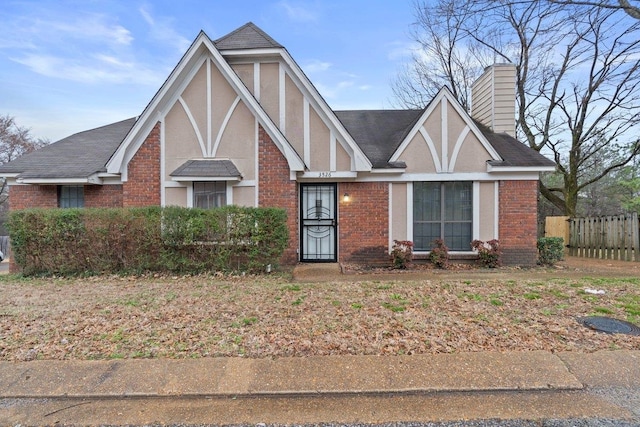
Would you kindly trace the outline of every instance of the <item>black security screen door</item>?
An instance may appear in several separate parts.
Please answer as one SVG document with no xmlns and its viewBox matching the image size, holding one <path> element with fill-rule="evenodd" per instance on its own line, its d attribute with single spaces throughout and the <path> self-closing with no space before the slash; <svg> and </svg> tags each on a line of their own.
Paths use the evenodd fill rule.
<svg viewBox="0 0 640 427">
<path fill-rule="evenodd" d="M 301 184 L 301 260 L 312 262 L 337 262 L 337 220 L 336 207 L 337 203 L 336 194 L 336 184 Z"/>
</svg>

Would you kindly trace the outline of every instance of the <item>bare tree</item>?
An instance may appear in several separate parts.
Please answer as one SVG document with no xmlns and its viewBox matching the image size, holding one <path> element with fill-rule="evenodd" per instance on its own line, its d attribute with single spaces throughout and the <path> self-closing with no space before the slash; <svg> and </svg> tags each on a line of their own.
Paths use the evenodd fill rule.
<svg viewBox="0 0 640 427">
<path fill-rule="evenodd" d="M 516 64 L 517 127 L 518 137 L 532 148 L 554 158 L 562 176 L 562 186 L 541 186 L 542 195 L 566 215 L 576 215 L 578 197 L 585 188 L 630 162 L 640 151 L 639 127 L 640 123 L 640 22 L 605 8 L 590 8 L 562 5 L 547 1 L 479 0 L 471 2 L 460 0 L 440 0 L 436 7 L 426 0 L 422 0 L 418 12 L 418 27 L 424 31 L 420 34 L 430 35 L 434 30 L 421 27 L 424 18 L 439 22 L 455 22 L 456 43 L 444 57 L 453 59 L 472 52 L 478 68 L 485 65 L 481 59 L 491 57 L 497 62 L 510 62 Z M 458 85 L 468 88 L 470 83 L 441 65 L 441 61 L 431 64 Z M 464 105 L 468 105 L 467 88 L 454 92 Z M 587 170 L 596 158 L 602 159 L 596 175 Z M 606 149 L 619 154 L 611 157 L 597 156 Z"/>
<path fill-rule="evenodd" d="M 24 154 L 31 152 L 48 144 L 50 142 L 45 139 L 34 138 L 31 134 L 29 129 L 16 124 L 14 117 L 7 115 L 0 115 L 0 165 L 13 160 Z M 6 181 L 3 180 L 0 189 L 0 206 L 4 205 L 8 197 L 6 189 Z"/>
<path fill-rule="evenodd" d="M 475 50 L 473 46 L 465 43 L 467 37 L 463 29 L 462 23 L 469 18 L 465 4 L 455 11 L 451 10 L 452 4 L 443 2 L 431 7 L 416 0 L 414 4 L 417 22 L 413 25 L 411 33 L 417 47 L 412 51 L 412 60 L 396 78 L 392 87 L 396 100 L 396 104 L 405 107 L 420 109 L 430 102 L 442 86 L 448 86 L 466 109 L 470 108 L 470 88 L 472 83 L 482 72 L 485 67 L 491 64 L 491 58 L 482 58 L 482 52 Z"/>
<path fill-rule="evenodd" d="M 629 0 L 608 1 L 592 1 L 570 0 L 548 0 L 548 1 L 559 4 L 568 5 L 574 5 L 603 8 L 622 11 L 634 18 L 640 20 L 640 2 L 636 0 L 634 1 L 635 5 Z"/>
</svg>

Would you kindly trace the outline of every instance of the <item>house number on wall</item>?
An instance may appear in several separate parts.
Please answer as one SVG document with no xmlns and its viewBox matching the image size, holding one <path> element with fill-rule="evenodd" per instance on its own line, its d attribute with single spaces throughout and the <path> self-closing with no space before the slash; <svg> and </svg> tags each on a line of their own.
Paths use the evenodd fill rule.
<svg viewBox="0 0 640 427">
<path fill-rule="evenodd" d="M 319 178 L 331 178 L 332 174 L 331 172 L 319 172 Z"/>
</svg>

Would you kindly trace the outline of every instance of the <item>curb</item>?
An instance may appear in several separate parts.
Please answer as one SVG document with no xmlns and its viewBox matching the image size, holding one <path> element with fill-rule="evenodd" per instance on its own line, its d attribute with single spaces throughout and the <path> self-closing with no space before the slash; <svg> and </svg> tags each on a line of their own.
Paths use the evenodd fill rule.
<svg viewBox="0 0 640 427">
<path fill-rule="evenodd" d="M 543 351 L 530 352 L 441 354 L 402 356 L 335 356 L 269 359 L 218 358 L 191 360 L 166 360 L 62 361 L 0 362 L 0 398 L 104 398 L 127 397 L 258 397 L 416 394 L 458 392 L 555 391 L 581 390 L 586 386 L 568 368 L 569 364 L 556 355 Z M 631 352 L 635 358 L 640 352 Z"/>
</svg>

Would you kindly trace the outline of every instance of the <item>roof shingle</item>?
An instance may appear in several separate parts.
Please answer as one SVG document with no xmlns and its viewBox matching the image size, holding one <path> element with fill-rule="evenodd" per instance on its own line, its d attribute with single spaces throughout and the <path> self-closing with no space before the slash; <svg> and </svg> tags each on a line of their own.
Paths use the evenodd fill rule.
<svg viewBox="0 0 640 427">
<path fill-rule="evenodd" d="M 231 160 L 223 159 L 193 159 L 186 162 L 170 174 L 170 176 L 177 177 L 192 177 L 215 178 L 240 178 L 241 174 L 237 168 Z"/>
<path fill-rule="evenodd" d="M 86 178 L 96 173 L 105 171 L 106 164 L 135 123 L 135 117 L 126 120 L 75 134 L 0 166 L 0 173 L 19 174 L 19 178 L 29 179 L 44 178 Z"/>
<path fill-rule="evenodd" d="M 385 168 L 395 166 L 389 164 L 389 159 L 398 147 L 421 115 L 422 110 L 351 110 L 349 111 L 335 111 L 336 115 L 375 168 Z"/>
<path fill-rule="evenodd" d="M 282 48 L 282 46 L 257 26 L 251 22 L 248 23 L 228 34 L 214 41 L 216 48 L 220 50 L 245 49 L 276 48 Z"/>
<path fill-rule="evenodd" d="M 553 161 L 547 158 L 538 152 L 532 149 L 506 133 L 496 133 L 492 131 L 486 126 L 474 120 L 479 129 L 487 139 L 492 146 L 501 157 L 503 161 L 491 161 L 490 163 L 497 166 L 534 167 L 552 167 L 556 165 Z"/>
</svg>

